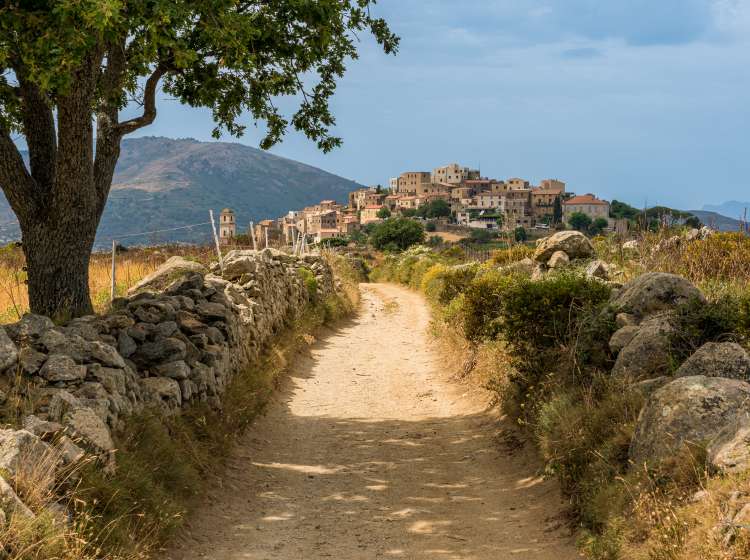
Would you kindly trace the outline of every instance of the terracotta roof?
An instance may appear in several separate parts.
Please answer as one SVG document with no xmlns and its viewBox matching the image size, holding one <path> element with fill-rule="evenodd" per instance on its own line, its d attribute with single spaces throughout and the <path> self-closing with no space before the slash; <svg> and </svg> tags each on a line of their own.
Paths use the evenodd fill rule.
<svg viewBox="0 0 750 560">
<path fill-rule="evenodd" d="M 563 202 L 563 204 L 568 205 L 584 204 L 591 205 L 608 205 L 608 202 L 601 200 L 597 198 L 592 194 L 586 194 L 573 197 Z"/>
<path fill-rule="evenodd" d="M 552 187 L 550 188 L 538 188 L 532 189 L 532 195 L 555 195 L 562 194 L 565 190 L 561 187 L 556 188 Z"/>
<path fill-rule="evenodd" d="M 367 209 L 376 209 L 378 210 L 382 208 L 384 206 L 380 205 L 368 205 L 364 208 Z"/>
</svg>

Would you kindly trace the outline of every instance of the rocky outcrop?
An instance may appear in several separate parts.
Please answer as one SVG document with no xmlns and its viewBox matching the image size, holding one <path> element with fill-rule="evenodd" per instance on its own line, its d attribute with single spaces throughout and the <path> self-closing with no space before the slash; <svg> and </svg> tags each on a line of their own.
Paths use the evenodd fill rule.
<svg viewBox="0 0 750 560">
<path fill-rule="evenodd" d="M 685 361 L 675 373 L 675 377 L 682 377 L 700 375 L 710 377 L 720 377 L 746 380 L 750 379 L 750 357 L 744 349 L 738 344 L 729 342 L 723 343 L 717 343 L 709 342 L 702 346 Z"/>
<path fill-rule="evenodd" d="M 594 256 L 594 249 L 589 239 L 583 234 L 577 231 L 564 231 L 553 234 L 539 243 L 534 254 L 534 260 L 540 263 L 547 264 L 555 252 L 564 252 L 569 260 L 589 258 Z"/>
<path fill-rule="evenodd" d="M 700 446 L 709 444 L 717 438 L 725 427 L 736 422 L 745 413 L 750 402 L 750 384 L 740 380 L 697 376 L 678 378 L 654 391 L 639 416 L 630 448 L 630 458 L 637 466 L 646 463 L 657 463 L 673 455 L 685 444 Z"/>
<path fill-rule="evenodd" d="M 618 311 L 630 313 L 641 317 L 661 311 L 669 310 L 680 304 L 688 301 L 693 298 L 703 301 L 706 301 L 701 292 L 686 279 L 678 275 L 663 273 L 652 272 L 641 275 L 625 285 L 613 298 L 613 305 Z"/>
</svg>

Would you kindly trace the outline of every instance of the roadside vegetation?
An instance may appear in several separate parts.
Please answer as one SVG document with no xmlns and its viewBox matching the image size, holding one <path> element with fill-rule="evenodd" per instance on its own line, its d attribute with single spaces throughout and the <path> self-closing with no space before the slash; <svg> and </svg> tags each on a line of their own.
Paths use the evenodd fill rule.
<svg viewBox="0 0 750 560">
<path fill-rule="evenodd" d="M 374 280 L 396 282 L 421 291 L 434 306 L 435 330 L 441 338 L 466 356 L 462 375 L 472 376 L 496 392 L 503 411 L 519 427 L 517 436 L 537 446 L 548 476 L 556 477 L 568 499 L 572 518 L 579 529 L 579 546 L 588 558 L 607 560 L 626 559 L 661 560 L 730 560 L 750 557 L 750 529 L 730 523 L 738 504 L 750 494 L 750 473 L 719 476 L 706 468 L 704 449 L 699 445 L 687 446 L 656 468 L 636 468 L 629 460 L 629 447 L 645 396 L 629 379 L 610 375 L 615 358 L 607 343 L 617 327 L 609 303 L 613 286 L 584 274 L 585 261 L 531 280 L 531 270 L 520 262 L 534 252 L 527 245 L 495 251 L 486 263 L 466 262 L 466 252 L 458 246 L 440 249 L 414 247 L 402 253 L 383 256 L 371 276 Z M 644 233 L 632 249 L 622 250 L 622 242 L 613 236 L 594 239 L 598 257 L 617 266 L 619 284 L 650 270 L 681 274 L 701 289 L 709 300 L 704 306 L 687 303 L 678 307 L 672 320 L 676 330 L 670 341 L 671 368 L 676 369 L 696 348 L 709 341 L 734 341 L 750 349 L 750 238 L 739 234 L 717 234 L 687 242 L 679 230 Z"/>
</svg>

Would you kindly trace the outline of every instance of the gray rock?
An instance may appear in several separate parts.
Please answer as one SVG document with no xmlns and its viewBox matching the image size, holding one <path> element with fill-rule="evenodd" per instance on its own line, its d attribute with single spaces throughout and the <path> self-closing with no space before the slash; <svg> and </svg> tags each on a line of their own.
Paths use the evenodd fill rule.
<svg viewBox="0 0 750 560">
<path fill-rule="evenodd" d="M 153 371 L 156 375 L 170 378 L 180 380 L 189 378 L 191 371 L 189 366 L 183 361 L 177 361 L 153 367 Z"/>
<path fill-rule="evenodd" d="M 10 477 L 14 477 L 32 466 L 43 464 L 53 459 L 52 448 L 35 435 L 25 430 L 0 429 L 0 471 L 7 473 Z"/>
<path fill-rule="evenodd" d="M 738 344 L 729 342 L 721 343 L 708 342 L 701 347 L 684 362 L 674 375 L 678 377 L 683 377 L 699 375 L 710 377 L 722 377 L 746 380 L 750 379 L 750 357 L 744 349 Z"/>
<path fill-rule="evenodd" d="M 108 330 L 124 330 L 134 325 L 135 321 L 125 312 L 120 312 L 118 313 L 110 314 L 104 318 L 104 323 Z"/>
<path fill-rule="evenodd" d="M 40 419 L 40 418 L 34 415 L 29 415 L 23 419 L 23 428 L 27 431 L 40 438 L 44 439 L 54 435 L 64 429 L 63 426 L 56 422 L 52 422 Z"/>
<path fill-rule="evenodd" d="M 176 333 L 178 329 L 177 323 L 174 321 L 165 321 L 157 325 L 157 332 L 159 337 L 169 337 Z"/>
<path fill-rule="evenodd" d="M 47 330 L 53 328 L 54 324 L 50 318 L 44 316 L 33 314 L 25 314 L 19 322 L 10 325 L 6 325 L 5 329 L 8 333 L 17 343 L 22 342 L 30 342 L 36 340 L 43 333 Z"/>
<path fill-rule="evenodd" d="M 626 326 L 634 326 L 638 324 L 638 320 L 636 316 L 631 314 L 625 313 L 617 313 L 615 319 L 616 326 L 619 328 L 622 328 Z"/>
<path fill-rule="evenodd" d="M 186 274 L 171 283 L 164 291 L 165 294 L 170 295 L 183 295 L 187 293 L 191 290 L 200 290 L 204 284 L 204 279 L 203 274 L 193 273 L 191 274 Z"/>
<path fill-rule="evenodd" d="M 234 250 L 225 255 L 223 261 L 224 266 L 223 273 L 223 277 L 230 280 L 235 280 L 246 274 L 250 275 L 255 274 L 259 267 L 259 254 L 254 251 L 250 251 Z"/>
<path fill-rule="evenodd" d="M 91 409 L 87 407 L 79 407 L 67 412 L 64 416 L 63 423 L 71 428 L 77 436 L 82 438 L 96 449 L 100 451 L 107 452 L 113 451 L 115 448 L 109 429 L 103 420 Z"/>
<path fill-rule="evenodd" d="M 222 320 L 226 318 L 227 312 L 227 308 L 222 304 L 210 302 L 206 302 L 196 305 L 196 312 L 203 318 L 210 321 L 217 320 Z"/>
<path fill-rule="evenodd" d="M 22 347 L 19 353 L 19 365 L 23 373 L 27 375 L 37 374 L 47 359 L 47 355 L 40 352 L 31 347 Z"/>
<path fill-rule="evenodd" d="M 675 454 L 684 444 L 701 445 L 707 444 L 716 438 L 725 426 L 736 421 L 740 415 L 745 414 L 750 397 L 750 384 L 739 380 L 695 376 L 680 378 L 670 382 L 654 392 L 639 416 L 630 448 L 630 457 L 637 466 L 646 462 L 657 463 Z"/>
<path fill-rule="evenodd" d="M 176 338 L 171 337 L 153 342 L 148 342 L 141 345 L 138 349 L 131 357 L 134 362 L 140 366 L 148 366 L 186 359 L 186 346 L 184 342 Z"/>
<path fill-rule="evenodd" d="M 16 366 L 18 358 L 18 351 L 15 344 L 6 333 L 4 329 L 0 326 L 0 373 Z"/>
<path fill-rule="evenodd" d="M 28 519 L 34 519 L 35 515 L 21 500 L 10 485 L 0 475 L 0 510 L 3 514 L 0 525 L 0 529 L 4 528 L 5 520 L 5 516 L 4 511 L 8 511 L 13 516 L 17 516 Z"/>
<path fill-rule="evenodd" d="M 551 256 L 547 263 L 547 266 L 552 269 L 561 268 L 569 264 L 570 260 L 568 256 L 565 252 L 561 251 L 555 251 Z"/>
<path fill-rule="evenodd" d="M 92 364 L 88 369 L 88 376 L 95 378 L 110 395 L 125 395 L 127 391 L 126 382 L 126 376 L 125 371 L 121 369 L 107 368 L 103 367 L 98 364 Z"/>
<path fill-rule="evenodd" d="M 41 376 L 50 382 L 73 382 L 83 380 L 86 376 L 86 367 L 82 365 L 77 365 L 73 359 L 69 356 L 61 354 L 51 354 L 47 359 L 40 371 Z"/>
<path fill-rule="evenodd" d="M 645 321 L 637 328 L 637 332 L 620 351 L 612 371 L 613 375 L 622 376 L 627 375 L 634 379 L 653 378 L 670 373 L 671 366 L 670 349 L 670 336 L 673 330 L 666 316 L 655 316 Z M 630 335 L 630 330 L 625 334 Z"/>
<path fill-rule="evenodd" d="M 65 415 L 69 411 L 82 406 L 80 401 L 68 391 L 60 389 L 54 389 L 50 398 L 49 399 L 48 411 L 47 413 L 49 420 L 56 422 L 62 422 Z"/>
<path fill-rule="evenodd" d="M 195 273 L 204 274 L 207 272 L 205 268 L 197 262 L 191 261 L 179 256 L 174 256 L 169 259 L 154 272 L 146 277 L 130 289 L 128 293 L 133 294 L 147 290 L 156 291 L 160 291 L 172 284 L 181 277 L 191 275 Z"/>
<path fill-rule="evenodd" d="M 722 429 L 707 447 L 707 454 L 708 464 L 717 470 L 729 473 L 740 473 L 750 470 L 750 411 L 746 410 L 738 414 L 736 418 Z"/>
<path fill-rule="evenodd" d="M 117 343 L 118 349 L 119 354 L 125 358 L 129 358 L 137 350 L 137 346 L 133 338 L 127 334 L 127 332 L 123 330 L 118 335 Z"/>
<path fill-rule="evenodd" d="M 85 451 L 77 445 L 67 436 L 60 436 L 55 443 L 55 447 L 64 466 L 69 466 L 77 463 L 85 457 Z"/>
<path fill-rule="evenodd" d="M 180 408 L 182 404 L 182 394 L 179 383 L 176 380 L 164 377 L 152 377 L 141 380 L 144 394 L 147 401 L 152 404 L 161 407 L 164 412 L 171 413 Z"/>
<path fill-rule="evenodd" d="M 699 290 L 683 277 L 665 273 L 651 272 L 640 276 L 625 285 L 613 300 L 613 304 L 617 309 L 637 315 L 641 317 L 660 311 L 669 310 L 694 298 L 702 301 L 706 300 Z"/>
<path fill-rule="evenodd" d="M 639 326 L 624 326 L 615 332 L 610 339 L 609 344 L 610 349 L 616 354 L 618 353 L 633 340 L 639 331 Z"/>
<path fill-rule="evenodd" d="M 598 278 L 604 280 L 609 279 L 609 265 L 603 261 L 597 259 L 593 261 L 586 267 L 585 274 L 588 278 Z"/>
<path fill-rule="evenodd" d="M 547 263 L 555 252 L 560 251 L 566 253 L 570 260 L 593 257 L 595 253 L 593 246 L 587 237 L 578 231 L 564 231 L 556 233 L 540 242 L 534 254 L 534 260 L 541 263 Z"/>
</svg>

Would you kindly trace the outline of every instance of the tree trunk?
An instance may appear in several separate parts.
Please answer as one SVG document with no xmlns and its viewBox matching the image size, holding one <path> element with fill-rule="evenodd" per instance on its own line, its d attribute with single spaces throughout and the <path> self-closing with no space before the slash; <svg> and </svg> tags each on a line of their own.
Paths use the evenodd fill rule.
<svg viewBox="0 0 750 560">
<path fill-rule="evenodd" d="M 89 263 L 99 218 L 94 207 L 84 207 L 55 208 L 49 219 L 21 221 L 23 248 L 26 257 L 27 267 L 29 301 L 32 312 L 49 316 L 57 320 L 63 320 L 92 313 L 93 309 L 89 293 Z"/>
</svg>

